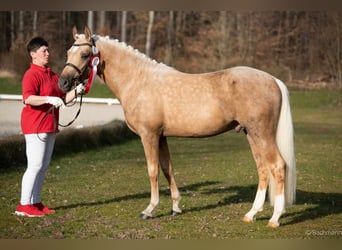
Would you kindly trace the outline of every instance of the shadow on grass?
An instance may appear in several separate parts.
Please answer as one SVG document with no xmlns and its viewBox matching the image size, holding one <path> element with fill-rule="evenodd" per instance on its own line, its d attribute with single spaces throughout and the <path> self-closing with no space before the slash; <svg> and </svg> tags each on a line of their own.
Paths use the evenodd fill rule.
<svg viewBox="0 0 342 250">
<path fill-rule="evenodd" d="M 129 200 L 142 199 L 148 199 L 150 196 L 150 192 L 144 192 L 142 193 L 127 195 L 123 196 L 96 202 L 89 202 L 73 204 L 62 206 L 56 207 L 53 209 L 68 209 L 78 207 L 82 207 L 103 205 L 107 204 Z M 201 188 L 201 187 L 213 185 L 214 185 L 220 182 L 209 181 L 205 181 L 207 182 L 203 182 L 190 185 L 180 188 L 180 191 L 185 189 L 188 190 L 195 191 Z M 169 197 L 170 193 L 169 190 L 160 190 L 160 195 L 168 195 Z"/>
<path fill-rule="evenodd" d="M 281 218 L 287 218 L 286 222 L 282 223 L 282 226 L 294 224 L 327 216 L 342 213 L 342 193 L 336 193 L 310 192 L 309 191 L 297 190 L 297 202 L 295 206 L 308 205 L 311 207 L 295 209 L 298 211 L 285 213 Z M 189 196 L 189 192 L 199 192 L 203 196 L 222 193 L 223 198 L 218 202 L 209 204 L 202 206 L 193 207 L 183 210 L 183 214 L 198 211 L 208 210 L 230 205 L 231 204 L 238 204 L 242 202 L 250 202 L 252 205 L 256 191 L 256 185 L 240 186 L 233 186 L 226 188 L 210 188 L 211 186 L 219 184 L 221 182 L 213 181 L 207 181 L 184 186 L 179 188 L 183 197 Z M 135 199 L 149 199 L 151 193 L 147 192 L 127 195 L 97 202 L 80 203 L 57 207 L 54 209 L 67 209 L 85 206 L 95 206 Z M 161 190 L 160 195 L 170 196 L 170 190 Z M 258 220 L 267 220 L 270 218 L 263 217 L 259 217 Z M 167 214 L 161 214 L 155 217 L 162 217 L 167 216 Z M 207 189 L 201 191 L 202 187 Z"/>
<path fill-rule="evenodd" d="M 282 225 L 289 225 L 294 224 L 305 221 L 310 220 L 316 219 L 330 215 L 338 214 L 342 213 L 342 193 L 334 193 L 312 192 L 300 190 L 297 190 L 297 200 L 296 205 L 310 205 L 310 207 L 303 210 L 289 213 L 285 213 L 282 217 L 285 218 L 289 218 L 288 222 L 283 223 Z"/>
<path fill-rule="evenodd" d="M 297 190 L 297 203 L 293 206 L 308 205 L 311 207 L 300 209 L 300 211 L 291 212 L 287 212 L 283 214 L 281 218 L 287 218 L 287 222 L 281 224 L 283 225 L 281 226 L 295 224 L 300 222 L 317 219 L 323 217 L 330 215 L 338 214 L 342 213 L 342 193 L 336 193 L 309 192 L 310 191 Z M 204 192 L 204 194 L 209 195 L 215 193 L 234 193 L 234 194 L 224 198 L 216 204 L 209 204 L 204 206 L 191 208 L 182 212 L 187 213 L 195 211 L 200 211 L 210 209 L 214 209 L 218 207 L 226 206 L 232 204 L 237 204 L 244 201 L 249 201 L 252 205 L 256 191 L 256 185 L 250 185 L 248 186 L 232 186 L 227 188 L 221 189 L 214 189 Z M 268 220 L 269 218 L 262 217 L 258 220 Z"/>
</svg>

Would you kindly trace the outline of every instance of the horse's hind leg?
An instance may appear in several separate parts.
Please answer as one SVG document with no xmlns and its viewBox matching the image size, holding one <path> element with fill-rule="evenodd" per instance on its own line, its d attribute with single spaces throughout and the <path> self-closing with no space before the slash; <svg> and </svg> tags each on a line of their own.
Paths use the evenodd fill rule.
<svg viewBox="0 0 342 250">
<path fill-rule="evenodd" d="M 255 220 L 255 217 L 256 213 L 263 210 L 263 206 L 265 201 L 266 192 L 267 188 L 269 175 L 269 171 L 266 165 L 262 162 L 262 158 L 260 150 L 254 141 L 250 134 L 247 134 L 247 138 L 248 140 L 256 163 L 259 179 L 258 187 L 255 199 L 253 203 L 253 205 L 250 211 L 244 216 L 243 221 L 246 222 L 251 222 Z"/>
<path fill-rule="evenodd" d="M 160 139 L 159 144 L 159 160 L 161 168 L 169 184 L 171 193 L 171 196 L 173 203 L 171 214 L 172 216 L 177 215 L 181 213 L 181 209 L 179 207 L 179 202 L 181 198 L 180 194 L 175 181 L 173 173 L 172 164 L 170 159 L 170 155 L 166 137 L 162 136 Z"/>
<path fill-rule="evenodd" d="M 276 156 L 275 162 L 273 162 L 270 166 L 271 173 L 274 179 L 275 185 L 275 189 L 273 192 L 275 196 L 273 199 L 274 199 L 274 209 L 273 214 L 271 218 L 268 223 L 269 228 L 270 227 L 278 227 L 279 225 L 279 219 L 281 215 L 285 212 L 285 188 L 286 166 L 285 162 L 281 156 L 279 152 L 278 154 Z"/>
<path fill-rule="evenodd" d="M 269 174 L 271 173 L 274 178 L 275 182 L 275 198 L 274 211 L 272 217 L 269 222 L 267 226 L 274 227 L 278 227 L 279 223 L 278 221 L 280 217 L 284 210 L 285 205 L 284 194 L 285 168 L 285 163 L 280 154 L 276 145 L 275 141 L 273 139 L 262 141 L 256 142 L 249 134 L 247 137 L 252 149 L 253 155 L 256 161 L 259 178 L 258 190 L 251 210 L 244 216 L 244 221 L 253 221 L 256 213 L 262 209 L 265 200 L 266 190 L 269 180 Z"/>
</svg>

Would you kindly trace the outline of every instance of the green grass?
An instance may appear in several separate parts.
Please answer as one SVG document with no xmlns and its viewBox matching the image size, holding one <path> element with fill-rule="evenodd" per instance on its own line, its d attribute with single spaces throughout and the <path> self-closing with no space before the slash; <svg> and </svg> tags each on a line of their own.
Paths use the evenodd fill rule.
<svg viewBox="0 0 342 250">
<path fill-rule="evenodd" d="M 161 174 L 160 181 L 160 204 L 155 211 L 153 219 L 145 221 L 137 217 L 149 203 L 150 189 L 143 150 L 139 139 L 135 138 L 108 146 L 71 150 L 70 154 L 57 147 L 58 154 L 54 155 L 46 179 L 42 196 L 44 202 L 57 210 L 56 214 L 40 218 L 23 218 L 12 215 L 19 200 L 21 181 L 25 166 L 21 165 L 7 169 L 0 169 L 0 182 L 3 187 L 0 191 L 0 238 L 37 239 L 61 238 L 116 239 L 155 239 L 195 239 L 258 238 L 310 238 L 314 239 L 327 238 L 341 239 L 342 233 L 342 155 L 341 133 L 342 125 L 342 92 L 322 90 L 320 91 L 291 91 L 291 98 L 295 130 L 295 140 L 298 176 L 297 195 L 297 204 L 287 209 L 287 213 L 280 218 L 281 227 L 274 229 L 267 228 L 266 224 L 272 213 L 272 209 L 267 202 L 263 212 L 259 213 L 256 221 L 250 224 L 241 222 L 242 217 L 250 208 L 254 199 L 257 182 L 257 176 L 254 161 L 243 133 L 231 132 L 210 138 L 196 139 L 169 138 L 170 149 L 175 170 L 175 176 L 182 195 L 181 206 L 183 214 L 177 217 L 170 217 L 171 202 L 170 195 L 165 179 Z"/>
<path fill-rule="evenodd" d="M 4 78 L 0 77 L 0 94 L 21 94 L 21 80 L 17 78 Z"/>
</svg>

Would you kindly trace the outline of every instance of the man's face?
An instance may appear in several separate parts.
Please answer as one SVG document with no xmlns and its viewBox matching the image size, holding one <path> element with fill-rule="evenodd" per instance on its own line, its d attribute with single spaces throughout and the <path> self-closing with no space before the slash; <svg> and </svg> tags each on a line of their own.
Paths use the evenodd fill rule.
<svg viewBox="0 0 342 250">
<path fill-rule="evenodd" d="M 49 57 L 49 51 L 47 46 L 41 46 L 37 51 L 33 52 L 30 53 L 30 54 L 32 58 L 32 62 L 40 66 L 44 66 L 44 67 L 48 65 Z"/>
</svg>

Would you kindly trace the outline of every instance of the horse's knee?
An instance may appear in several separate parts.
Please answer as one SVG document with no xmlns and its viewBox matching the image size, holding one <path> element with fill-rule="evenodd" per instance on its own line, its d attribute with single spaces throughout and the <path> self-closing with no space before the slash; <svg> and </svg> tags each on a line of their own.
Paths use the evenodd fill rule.
<svg viewBox="0 0 342 250">
<path fill-rule="evenodd" d="M 151 180 L 155 180 L 158 176 L 159 174 L 158 165 L 157 167 L 154 165 L 151 166 L 150 164 L 148 167 L 148 173 L 149 177 Z"/>
</svg>

